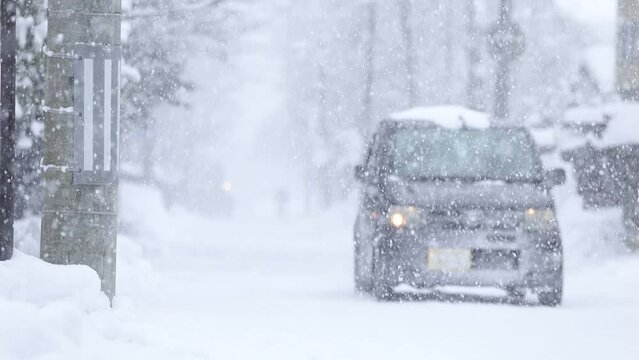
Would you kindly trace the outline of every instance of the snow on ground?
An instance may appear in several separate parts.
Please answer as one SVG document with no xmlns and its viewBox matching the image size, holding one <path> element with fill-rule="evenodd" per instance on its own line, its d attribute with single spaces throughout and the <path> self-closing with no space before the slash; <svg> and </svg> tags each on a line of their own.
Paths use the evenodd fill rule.
<svg viewBox="0 0 639 360">
<path fill-rule="evenodd" d="M 428 298 L 410 302 L 378 303 L 368 297 L 355 295 L 352 289 L 352 253 L 350 236 L 354 210 L 352 202 L 320 216 L 208 219 L 179 209 L 165 210 L 160 195 L 154 190 L 124 183 L 122 193 L 123 234 L 119 238 L 118 295 L 113 310 L 98 290 L 99 282 L 90 269 L 80 266 L 63 267 L 46 264 L 31 256 L 18 252 L 15 259 L 0 266 L 0 359 L 376 359 L 397 358 L 472 359 L 562 359 L 636 359 L 639 349 L 635 334 L 639 318 L 639 256 L 622 253 L 605 234 L 615 232 L 614 214 L 584 214 L 569 193 L 561 193 L 560 215 L 567 240 L 566 304 L 558 309 L 500 304 L 500 298 L 448 298 L 438 301 Z"/>
</svg>

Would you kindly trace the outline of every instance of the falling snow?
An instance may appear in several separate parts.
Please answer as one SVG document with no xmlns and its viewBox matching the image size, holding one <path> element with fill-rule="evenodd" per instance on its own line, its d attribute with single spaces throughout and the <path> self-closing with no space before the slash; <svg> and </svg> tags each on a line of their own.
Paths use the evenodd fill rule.
<svg viewBox="0 0 639 360">
<path fill-rule="evenodd" d="M 79 110 L 45 99 L 47 66 L 74 54 L 51 51 L 70 37 L 48 33 L 47 0 L 18 0 L 17 35 L 18 55 L 15 255 L 0 266 L 0 359 L 377 359 L 400 358 L 470 359 L 638 359 L 636 335 L 639 311 L 639 104 L 617 93 L 618 69 L 633 57 L 618 57 L 617 36 L 637 36 L 636 22 L 618 32 L 617 0 L 513 0 L 507 11 L 500 9 L 501 0 L 432 1 L 280 0 L 122 0 L 122 45 L 116 294 L 112 304 L 102 291 L 98 273 L 86 265 L 50 265 L 41 245 L 44 216 L 52 211 L 41 198 L 59 185 L 44 175 L 56 172 L 70 178 L 77 169 L 54 157 L 46 134 L 70 130 L 62 123 L 50 124 L 48 115 L 75 117 Z M 68 197 L 80 201 L 81 194 L 69 191 Z"/>
</svg>

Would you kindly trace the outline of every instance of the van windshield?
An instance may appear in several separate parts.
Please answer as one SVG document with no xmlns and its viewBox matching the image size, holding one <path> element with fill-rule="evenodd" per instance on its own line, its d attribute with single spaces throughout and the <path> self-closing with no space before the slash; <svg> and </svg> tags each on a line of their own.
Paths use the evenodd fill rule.
<svg viewBox="0 0 639 360">
<path fill-rule="evenodd" d="M 400 127 L 394 135 L 394 143 L 392 161 L 395 175 L 415 181 L 442 180 L 496 180 L 526 182 L 540 182 L 542 177 L 540 164 L 533 141 L 524 129 L 468 129 L 456 130 L 437 127 Z"/>
</svg>

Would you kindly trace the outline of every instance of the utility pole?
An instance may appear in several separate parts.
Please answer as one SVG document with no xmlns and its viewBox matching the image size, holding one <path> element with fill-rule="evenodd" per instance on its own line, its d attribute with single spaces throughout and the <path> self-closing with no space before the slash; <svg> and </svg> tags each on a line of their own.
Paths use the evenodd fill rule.
<svg viewBox="0 0 639 360">
<path fill-rule="evenodd" d="M 479 38 L 476 20 L 476 15 L 475 0 L 466 0 L 466 29 L 467 35 L 466 42 L 467 75 L 466 102 L 466 106 L 473 109 L 480 109 L 480 103 L 478 95 L 478 92 L 482 85 L 482 83 L 477 69 L 480 61 L 480 52 L 477 43 Z"/>
<path fill-rule="evenodd" d="M 445 1 L 440 4 L 443 8 L 445 19 L 445 42 L 444 46 L 445 52 L 445 82 L 446 84 L 444 88 L 446 92 L 446 97 L 445 101 L 449 104 L 453 102 L 453 82 L 455 71 L 454 57 L 455 37 L 455 31 L 457 30 L 455 26 L 455 9 L 457 2 L 453 1 Z"/>
<path fill-rule="evenodd" d="M 501 120 L 509 118 L 509 97 L 511 84 L 509 59 L 504 56 L 497 57 L 497 64 L 495 88 L 494 118 Z M 502 26 L 508 22 L 511 22 L 511 12 L 512 0 L 501 0 L 500 13 L 498 23 Z"/>
<path fill-rule="evenodd" d="M 368 39 L 365 51 L 365 63 L 366 69 L 363 102 L 363 112 L 360 120 L 359 129 L 363 139 L 367 136 L 371 122 L 373 111 L 373 96 L 375 77 L 375 50 L 377 26 L 377 10 L 375 0 L 370 0 L 367 5 L 367 15 L 368 17 L 367 28 Z"/>
<path fill-rule="evenodd" d="M 512 86 L 510 68 L 510 64 L 517 58 L 522 55 L 525 49 L 525 42 L 524 35 L 520 27 L 512 21 L 512 0 L 501 0 L 498 20 L 491 28 L 488 35 L 489 49 L 490 52 L 497 62 L 493 116 L 496 122 L 501 123 L 505 122 L 510 116 L 509 111 L 509 97 Z"/>
<path fill-rule="evenodd" d="M 16 94 L 15 90 L 16 82 L 16 60 L 17 50 L 16 27 L 16 5 L 15 0 L 0 0 L 0 34 L 1 40 L 0 59 L 1 63 L 0 78 L 1 89 L 0 112 L 0 260 L 7 260 L 12 258 L 14 237 L 15 195 L 15 178 L 14 171 L 15 149 L 15 129 L 16 125 L 15 110 Z"/>
<path fill-rule="evenodd" d="M 117 178 L 118 139 L 119 135 L 121 0 L 56 0 L 49 2 L 46 88 L 45 129 L 43 163 L 45 187 L 41 239 L 41 258 L 51 263 L 87 265 L 96 271 L 101 280 L 102 290 L 112 299 L 115 293 L 118 183 Z"/>
<path fill-rule="evenodd" d="M 407 79 L 408 107 L 414 107 L 417 102 L 416 70 L 414 64 L 414 50 L 413 27 L 412 21 L 413 5 L 412 0 L 404 0 L 399 3 L 400 9 L 400 19 L 404 43 L 405 61 Z"/>
<path fill-rule="evenodd" d="M 617 57 L 616 63 L 617 91 L 622 99 L 628 101 L 639 101 L 639 0 L 618 0 L 618 7 Z"/>
</svg>

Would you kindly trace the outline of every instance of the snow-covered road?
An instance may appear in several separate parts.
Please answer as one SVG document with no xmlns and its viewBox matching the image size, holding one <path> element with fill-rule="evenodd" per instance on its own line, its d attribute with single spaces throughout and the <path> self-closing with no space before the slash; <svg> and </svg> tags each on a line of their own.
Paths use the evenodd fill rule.
<svg viewBox="0 0 639 360">
<path fill-rule="evenodd" d="M 166 212 L 153 191 L 124 186 L 123 221 L 138 224 L 120 237 L 118 280 L 119 296 L 114 310 L 109 310 L 97 294 L 89 270 L 75 267 L 72 284 L 56 292 L 52 288 L 32 297 L 28 292 L 72 272 L 68 268 L 52 267 L 20 253 L 11 264 L 1 265 L 0 273 L 14 290 L 0 294 L 0 359 L 386 359 L 390 358 L 473 359 L 638 359 L 639 347 L 636 336 L 639 325 L 639 256 L 616 254 L 589 258 L 583 255 L 598 245 L 585 247 L 574 241 L 566 250 L 577 255 L 567 261 L 565 306 L 557 309 L 500 304 L 497 298 L 448 302 L 427 298 L 409 302 L 378 303 L 367 297 L 356 296 L 352 289 L 352 258 L 350 234 L 353 210 L 350 206 L 313 219 L 304 218 L 209 220 L 177 210 Z M 7 277 L 26 272 L 27 280 L 17 283 Z M 462 300 L 457 297 L 447 297 L 443 300 Z M 595 230 L 579 229 L 586 234 Z"/>
<path fill-rule="evenodd" d="M 140 282 L 131 282 L 126 278 L 137 269 L 126 263 L 121 266 L 120 294 L 131 301 L 136 318 L 148 328 L 149 338 L 154 344 L 198 359 L 372 359 L 397 358 L 476 359 L 544 358 L 597 359 L 605 358 L 636 359 L 639 355 L 639 344 L 634 340 L 639 320 L 639 259 L 631 257 L 606 259 L 603 264 L 591 267 L 588 261 L 569 261 L 568 266 L 565 307 L 557 309 L 526 307 L 471 301 L 452 303 L 425 301 L 380 304 L 369 298 L 355 295 L 352 289 L 351 209 L 343 209 L 317 219 L 293 219 L 211 221 L 173 214 L 174 230 L 168 228 L 157 232 L 165 253 L 155 253 L 152 236 L 145 242 L 124 241 L 123 258 L 132 259 L 135 252 L 150 261 L 151 274 L 139 273 Z"/>
</svg>

